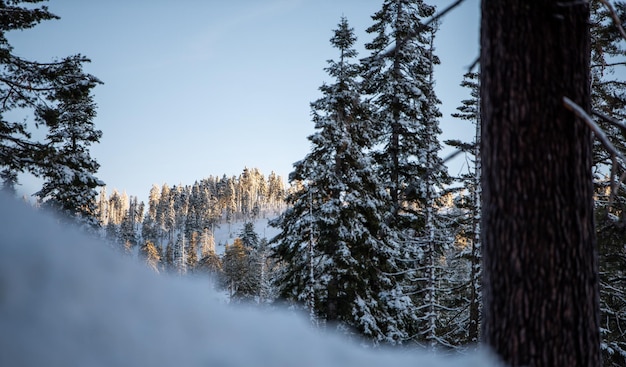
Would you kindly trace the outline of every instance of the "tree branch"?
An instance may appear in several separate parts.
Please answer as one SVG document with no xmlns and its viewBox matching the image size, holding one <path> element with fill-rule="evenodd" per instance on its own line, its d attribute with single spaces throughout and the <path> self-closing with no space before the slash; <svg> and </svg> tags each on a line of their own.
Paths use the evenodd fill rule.
<svg viewBox="0 0 626 367">
<path fill-rule="evenodd" d="M 590 66 L 591 68 L 606 67 L 617 66 L 621 66 L 626 65 L 626 61 L 622 62 L 609 63 L 599 64 L 594 64 Z"/>
<path fill-rule="evenodd" d="M 612 117 L 606 115 L 596 110 L 592 110 L 592 114 L 608 122 L 614 126 L 619 128 L 622 132 L 622 133 L 626 134 L 626 124 L 623 123 L 619 121 Z"/>
<path fill-rule="evenodd" d="M 606 0 L 599 0 L 608 10 L 609 11 L 612 18 L 613 22 L 618 29 L 623 39 L 626 40 L 626 32 L 622 26 L 618 15 L 613 6 Z"/>
<path fill-rule="evenodd" d="M 624 163 L 626 160 L 623 155 L 619 152 L 609 140 L 604 132 L 582 108 L 567 97 L 563 97 L 563 101 L 566 108 L 574 113 L 585 122 L 595 135 L 605 148 L 613 155 L 617 157 L 621 161 L 621 165 L 624 170 Z"/>
</svg>

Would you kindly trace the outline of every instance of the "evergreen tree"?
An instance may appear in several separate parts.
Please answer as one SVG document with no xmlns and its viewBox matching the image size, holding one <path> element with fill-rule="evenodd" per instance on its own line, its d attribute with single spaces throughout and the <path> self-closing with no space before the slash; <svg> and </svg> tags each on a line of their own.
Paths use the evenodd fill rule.
<svg viewBox="0 0 626 367">
<path fill-rule="evenodd" d="M 174 242 L 174 229 L 175 223 L 174 196 L 171 189 L 167 184 L 163 184 L 156 212 L 156 217 L 159 227 L 161 242 L 164 238 L 167 239 L 168 245 Z"/>
<path fill-rule="evenodd" d="M 100 165 L 90 156 L 88 148 L 92 144 L 99 142 L 102 132 L 96 129 L 93 122 L 96 114 L 96 107 L 91 91 L 100 81 L 93 76 L 82 74 L 82 64 L 85 60 L 81 56 L 64 59 L 63 73 L 54 80 L 55 92 L 48 96 L 49 104 L 36 108 L 36 120 L 49 128 L 45 141 L 47 153 L 39 172 L 44 181 L 42 188 L 35 195 L 43 202 L 42 206 L 53 210 L 73 222 L 83 223 L 95 230 L 99 225 L 96 215 L 96 188 L 105 184 L 94 176 Z"/>
<path fill-rule="evenodd" d="M 0 93 L 3 102 L 0 108 L 0 179 L 3 190 L 14 194 L 19 172 L 29 172 L 44 179 L 44 185 L 37 195 L 44 202 L 44 206 L 57 210 L 66 218 L 93 227 L 99 225 L 95 215 L 95 189 L 104 184 L 94 176 L 98 168 L 97 162 L 90 157 L 88 150 L 90 144 L 98 142 L 101 134 L 93 125 L 95 106 L 90 91 L 100 82 L 93 76 L 83 72 L 83 64 L 90 62 L 87 58 L 77 55 L 46 63 L 35 62 L 16 56 L 6 36 L 9 31 L 29 29 L 46 20 L 59 19 L 44 6 L 36 7 L 42 0 L 0 2 L 0 11 L 3 15 L 0 20 Z M 29 120 L 36 127 L 44 127 L 48 132 L 43 142 L 32 139 L 33 126 L 28 125 Z M 15 118 L 11 111 L 29 114 L 33 113 L 32 119 L 27 118 L 20 122 L 10 121 Z"/>
<path fill-rule="evenodd" d="M 149 192 L 148 201 L 148 208 L 143 219 L 141 230 L 144 243 L 148 241 L 152 242 L 159 252 L 163 246 L 160 241 L 159 228 L 157 220 L 157 213 L 160 194 L 160 188 L 154 184 Z"/>
<path fill-rule="evenodd" d="M 194 271 L 198 263 L 198 254 L 199 236 L 197 232 L 192 232 L 187 243 L 186 252 L 185 250 L 186 256 L 185 260 L 187 269 L 191 272 L 195 272 Z"/>
<path fill-rule="evenodd" d="M 603 363 L 607 366 L 622 366 L 626 364 L 626 335 L 622 330 L 621 325 L 626 324 L 626 296 L 623 270 L 626 266 L 626 251 L 623 245 L 626 225 L 626 186 L 623 182 L 624 167 L 596 141 L 594 147 L 594 165 L 596 193 L 595 210 L 600 272 L 600 296 Z M 623 60 L 626 55 L 624 41 L 605 6 L 598 1 L 590 1 L 591 9 L 591 83 L 592 109 L 619 121 L 626 120 L 626 95 L 620 75 L 626 66 Z M 614 124 L 608 123 L 603 117 L 595 119 L 613 145 L 622 152 L 626 152 L 626 132 Z M 617 2 L 615 8 L 623 26 L 626 20 L 626 5 L 622 2 Z"/>
<path fill-rule="evenodd" d="M 140 237 L 138 225 L 141 220 L 143 209 L 142 205 L 139 204 L 137 197 L 131 197 L 128 208 L 119 226 L 119 243 L 121 243 L 126 251 L 130 253 L 132 249 L 140 243 Z"/>
<path fill-rule="evenodd" d="M 433 46 L 436 25 L 424 26 L 424 19 L 433 15 L 436 8 L 420 0 L 388 0 L 383 2 L 382 9 L 373 16 L 374 24 L 366 30 L 374 35 L 374 40 L 365 46 L 372 54 L 363 61 L 363 90 L 368 94 L 376 112 L 372 119 L 375 123 L 374 131 L 380 132 L 377 138 L 377 149 L 373 153 L 381 179 L 391 199 L 388 205 L 392 229 L 402 243 L 404 272 L 409 276 L 409 281 L 404 284 L 414 296 L 414 301 L 418 306 L 419 330 L 414 336 L 418 342 L 424 342 L 433 348 L 438 344 L 447 344 L 437 336 L 438 313 L 443 307 L 439 303 L 438 273 L 442 270 L 437 260 L 452 242 L 450 236 L 446 231 L 448 220 L 438 208 L 440 199 L 449 180 L 445 167 L 437 154 L 441 149 L 438 137 L 441 133 L 438 123 L 441 114 L 436 106 L 440 103 L 434 92 L 434 65 L 440 63 Z M 388 45 L 395 45 L 394 52 L 389 52 Z"/>
<path fill-rule="evenodd" d="M 119 249 L 119 231 L 118 226 L 114 223 L 110 221 L 110 222 L 106 224 L 105 228 L 105 238 L 108 243 L 114 248 Z"/>
<path fill-rule="evenodd" d="M 213 237 L 210 233 L 208 229 L 205 229 L 200 239 L 201 245 L 201 257 L 197 265 L 197 269 L 201 272 L 203 272 L 218 278 L 221 276 L 222 266 L 221 260 L 215 251 L 215 245 Z"/>
<path fill-rule="evenodd" d="M 165 246 L 164 252 L 162 255 L 162 259 L 164 259 L 163 266 L 165 271 L 175 271 L 177 270 L 175 266 L 175 252 L 174 245 L 172 242 L 168 242 L 166 248 Z"/>
<path fill-rule="evenodd" d="M 130 210 L 129 210 L 122 221 L 119 227 L 118 233 L 119 237 L 117 242 L 121 244 L 124 248 L 125 252 L 130 254 L 132 250 L 139 242 L 138 235 L 135 229 L 133 222 L 133 218 Z"/>
<path fill-rule="evenodd" d="M 245 222 L 243 227 L 238 237 L 243 241 L 244 246 L 254 249 L 258 248 L 260 241 L 258 235 L 254 230 L 254 223 L 250 222 Z"/>
<path fill-rule="evenodd" d="M 246 301 L 252 301 L 258 295 L 259 287 L 259 268 L 258 259 L 254 256 L 253 249 L 245 246 L 243 242 L 240 238 L 235 238 L 233 245 L 226 245 L 225 252 L 222 261 L 223 280 L 224 284 L 229 291 L 230 299 L 237 302 Z"/>
<path fill-rule="evenodd" d="M 121 194 L 115 189 L 109 198 L 108 203 L 108 223 L 120 225 L 126 215 L 128 208 L 128 198 L 126 193 Z"/>
<path fill-rule="evenodd" d="M 108 222 L 108 200 L 106 190 L 106 186 L 102 186 L 99 193 L 97 201 L 98 203 L 97 205 L 98 207 L 97 211 L 98 215 L 98 219 L 101 225 L 106 225 Z"/>
<path fill-rule="evenodd" d="M 425 118 L 423 108 L 430 108 L 428 99 L 435 97 L 430 80 L 432 65 L 440 62 L 431 52 L 431 41 L 434 31 L 431 27 L 422 27 L 423 31 L 413 37 L 409 37 L 412 31 L 420 27 L 423 18 L 431 16 L 435 10 L 434 6 L 427 5 L 421 0 L 385 0 L 381 9 L 372 18 L 375 23 L 366 31 L 374 35 L 374 40 L 365 46 L 372 54 L 363 60 L 363 89 L 368 95 L 377 112 L 372 118 L 377 125 L 369 129 L 379 132 L 377 140 L 382 149 L 374 152 L 375 158 L 380 170 L 379 174 L 391 196 L 391 213 L 397 226 L 402 229 L 419 227 L 415 223 L 418 219 L 412 208 L 416 200 L 415 196 L 410 198 L 406 196 L 424 187 L 422 180 L 426 173 L 426 156 L 428 149 L 424 128 L 421 123 Z M 389 53 L 388 47 L 394 43 L 396 47 L 395 52 Z"/>
<path fill-rule="evenodd" d="M 177 239 L 172 249 L 172 260 L 175 272 L 179 275 L 183 275 L 187 274 L 188 269 L 187 264 L 188 264 L 187 260 L 186 241 L 184 234 L 181 232 L 179 232 Z"/>
<path fill-rule="evenodd" d="M 268 177 L 268 194 L 270 207 L 275 210 L 281 209 L 284 203 L 284 199 L 285 191 L 282 179 L 281 177 L 277 175 L 272 171 Z"/>
<path fill-rule="evenodd" d="M 471 344 L 477 344 L 479 340 L 480 312 L 480 278 L 481 274 L 480 227 L 481 200 L 480 187 L 480 151 L 479 74 L 470 72 L 465 75 L 461 85 L 470 89 L 470 99 L 462 100 L 462 105 L 457 108 L 459 112 L 452 114 L 453 117 L 470 122 L 475 125 L 475 134 L 472 142 L 450 141 L 446 143 L 465 153 L 470 166 L 467 173 L 462 174 L 459 179 L 462 184 L 461 191 L 457 193 L 454 206 L 459 212 L 456 220 L 459 225 L 455 251 L 448 255 L 451 273 L 449 277 L 454 287 L 457 291 L 451 294 L 446 308 L 452 312 L 448 322 L 453 326 L 449 331 L 453 336 L 452 343 L 456 345 Z"/>
<path fill-rule="evenodd" d="M 277 295 L 277 290 L 272 284 L 272 278 L 273 280 L 277 268 L 276 263 L 272 257 L 271 259 L 271 248 L 266 238 L 262 238 L 259 243 L 257 251 L 257 254 L 260 266 L 259 273 L 260 271 L 259 280 L 259 304 L 270 303 L 276 299 Z"/>
<path fill-rule="evenodd" d="M 152 241 L 146 240 L 143 245 L 140 249 L 139 254 L 144 260 L 146 264 L 149 268 L 153 270 L 157 273 L 159 273 L 159 271 L 161 256 L 159 251 L 157 247 Z"/>
<path fill-rule="evenodd" d="M 312 103 L 312 114 L 317 132 L 309 137 L 313 151 L 295 165 L 289 180 L 293 183 L 303 183 L 290 194 L 287 199 L 291 206 L 274 223 L 282 232 L 272 241 L 277 243 L 274 256 L 282 263 L 283 269 L 277 276 L 281 297 L 291 301 L 306 302 L 312 317 L 337 324 L 341 329 L 355 331 L 375 343 L 402 343 L 412 335 L 413 308 L 410 298 L 405 296 L 396 277 L 399 252 L 391 232 L 385 223 L 385 205 L 388 201 L 387 194 L 378 181 L 372 169 L 373 165 L 366 152 L 373 147 L 372 130 L 368 125 L 368 107 L 361 101 L 357 80 L 360 68 L 350 61 L 357 55 L 353 48 L 356 38 L 346 19 L 342 18 L 330 42 L 340 53 L 339 61 L 330 61 L 326 70 L 336 82 L 320 87 L 324 97 Z"/>
</svg>

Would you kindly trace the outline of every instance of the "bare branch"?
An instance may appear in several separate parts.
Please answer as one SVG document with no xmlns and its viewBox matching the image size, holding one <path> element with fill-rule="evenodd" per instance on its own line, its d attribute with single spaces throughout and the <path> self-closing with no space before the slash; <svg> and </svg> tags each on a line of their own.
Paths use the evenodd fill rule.
<svg viewBox="0 0 626 367">
<path fill-rule="evenodd" d="M 408 34 L 405 38 L 401 40 L 400 44 L 396 44 L 392 49 L 386 52 L 381 56 L 387 57 L 395 54 L 397 50 L 406 44 L 410 39 L 415 37 L 422 31 L 431 24 L 441 18 L 453 9 L 459 5 L 465 0 L 456 0 L 456 1 L 438 13 L 433 16 L 427 21 L 425 23 L 421 24 L 414 30 Z"/>
<path fill-rule="evenodd" d="M 475 58 L 475 59 L 469 67 L 468 70 L 468 72 L 472 73 L 474 69 L 480 62 L 480 58 L 479 56 Z"/>
<path fill-rule="evenodd" d="M 619 128 L 625 135 L 626 133 L 626 124 L 617 120 L 614 118 L 606 115 L 596 110 L 592 110 L 592 114 L 608 122 L 614 126 Z"/>
<path fill-rule="evenodd" d="M 626 32 L 622 26 L 618 15 L 613 6 L 606 0 L 599 0 L 608 10 L 609 11 L 615 25 L 618 29 L 623 39 L 626 40 Z"/>
<path fill-rule="evenodd" d="M 443 159 L 443 163 L 446 163 L 454 158 L 458 155 L 463 152 L 461 149 L 456 149 L 455 151 L 451 153 L 446 157 Z"/>
<path fill-rule="evenodd" d="M 4 83 L 11 87 L 15 89 L 19 89 L 28 91 L 37 92 L 51 91 L 55 89 L 54 87 L 34 87 L 30 85 L 24 85 L 17 82 L 14 82 L 6 78 L 2 77 L 0 77 L 0 82 Z"/>
<path fill-rule="evenodd" d="M 625 170 L 624 163 L 626 160 L 623 155 L 619 152 L 609 140 L 604 132 L 582 108 L 567 97 L 563 97 L 563 101 L 566 108 L 575 113 L 579 118 L 583 119 L 598 139 L 607 150 L 613 155 L 618 158 L 621 162 L 620 166 Z"/>
<path fill-rule="evenodd" d="M 626 61 L 622 62 L 608 63 L 598 64 L 594 64 L 589 67 L 594 68 L 602 67 L 601 68 L 607 67 L 618 66 L 622 66 L 626 65 Z"/>
</svg>

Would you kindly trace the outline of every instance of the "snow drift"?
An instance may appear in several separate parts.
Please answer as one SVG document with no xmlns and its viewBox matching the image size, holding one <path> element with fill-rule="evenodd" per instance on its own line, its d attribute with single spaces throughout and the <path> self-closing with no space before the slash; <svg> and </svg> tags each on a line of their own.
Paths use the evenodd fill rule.
<svg viewBox="0 0 626 367">
<path fill-rule="evenodd" d="M 323 334 L 309 328 L 305 320 L 291 314 L 232 307 L 220 304 L 207 281 L 156 275 L 144 267 L 120 256 L 103 244 L 57 226 L 54 220 L 44 217 L 12 199 L 0 198 L 0 366 L 79 366 L 83 367 L 102 366 L 343 366 L 365 367 L 370 366 L 496 366 L 495 362 L 484 353 L 456 358 L 435 356 L 426 352 L 379 350 L 364 350 L 335 335 Z"/>
</svg>

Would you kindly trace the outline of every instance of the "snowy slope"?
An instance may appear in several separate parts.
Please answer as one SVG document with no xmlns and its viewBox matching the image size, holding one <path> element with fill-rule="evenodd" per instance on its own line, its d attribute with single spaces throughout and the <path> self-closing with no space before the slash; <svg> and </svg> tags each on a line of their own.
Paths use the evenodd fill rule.
<svg viewBox="0 0 626 367">
<path fill-rule="evenodd" d="M 0 366 L 92 367 L 105 366 L 188 366 L 273 366 L 356 366 L 360 367 L 377 366 L 472 366 L 481 367 L 496 366 L 491 359 L 480 353 L 457 359 L 438 357 L 423 353 L 406 352 L 398 354 L 390 351 L 360 349 L 333 335 L 323 335 L 310 329 L 304 320 L 289 314 L 230 307 L 218 303 L 205 280 L 159 276 L 132 260 L 122 258 L 104 245 L 59 228 L 49 219 L 34 214 L 21 204 L 0 198 Z"/>
<path fill-rule="evenodd" d="M 245 221 L 238 221 L 231 224 L 226 223 L 222 223 L 214 229 L 215 252 L 221 256 L 224 252 L 226 244 L 232 244 L 235 238 L 241 233 L 245 223 Z M 261 218 L 252 221 L 254 225 L 254 229 L 260 239 L 265 238 L 269 241 L 279 233 L 279 229 L 274 227 L 269 226 L 269 221 L 277 216 L 273 217 Z"/>
</svg>

